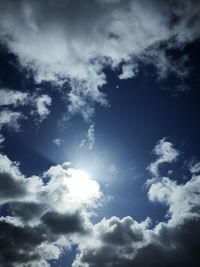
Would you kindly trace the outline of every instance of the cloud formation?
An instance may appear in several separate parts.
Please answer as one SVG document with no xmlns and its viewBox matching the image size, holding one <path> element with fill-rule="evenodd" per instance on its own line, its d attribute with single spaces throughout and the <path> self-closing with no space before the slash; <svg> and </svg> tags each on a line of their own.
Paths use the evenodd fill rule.
<svg viewBox="0 0 200 267">
<path fill-rule="evenodd" d="M 32 266 L 50 266 L 47 260 L 58 259 L 64 249 L 66 249 L 78 240 L 80 236 L 84 236 L 90 232 L 91 224 L 89 221 L 89 206 L 95 207 L 97 201 L 101 197 L 101 193 L 99 185 L 87 175 L 75 169 L 67 167 L 67 164 L 53 166 L 43 174 L 43 178 L 38 176 L 25 177 L 21 172 L 19 168 L 19 164 L 10 160 L 7 156 L 0 154 L 0 202 L 1 208 L 5 209 L 5 214 L 0 216 L 1 241 L 0 248 L 0 265 L 12 267 L 17 266 L 23 267 Z M 82 185 L 77 196 L 77 189 L 81 182 Z"/>
<path fill-rule="evenodd" d="M 157 157 L 157 159 L 148 166 L 148 169 L 151 174 L 156 178 L 159 177 L 159 167 L 164 163 L 170 163 L 176 161 L 179 155 L 179 151 L 176 149 L 174 147 L 172 143 L 166 140 L 168 139 L 164 138 L 157 143 L 157 144 L 153 150 L 153 155 L 154 153 Z"/>
<path fill-rule="evenodd" d="M 130 216 L 122 218 L 115 217 L 105 218 L 95 224 L 91 224 L 91 214 L 98 205 L 103 195 L 97 182 L 93 180 L 85 173 L 71 167 L 69 163 L 53 166 L 40 176 L 27 177 L 21 173 L 18 162 L 12 162 L 7 156 L 0 154 L 0 202 L 1 208 L 4 212 L 0 218 L 1 239 L 0 246 L 0 265 L 7 267 L 50 266 L 48 261 L 52 259 L 58 259 L 64 250 L 68 249 L 72 245 L 77 245 L 77 254 L 72 267 L 91 267 L 110 266 L 127 267 L 142 266 L 147 267 L 160 266 L 167 267 L 192 266 L 197 267 L 199 263 L 199 256 L 198 249 L 200 244 L 198 238 L 200 226 L 200 175 L 191 171 L 192 178 L 184 183 L 177 183 L 173 178 L 163 177 L 158 173 L 157 179 L 152 179 L 147 188 L 147 194 L 150 201 L 159 203 L 166 206 L 166 217 L 154 225 L 148 217 L 140 223 Z M 166 159 L 161 161 L 162 164 L 172 162 L 178 153 L 173 144 L 165 139 L 161 139 L 156 145 L 154 150 L 159 158 Z"/>
<path fill-rule="evenodd" d="M 26 1 L 20 0 L 16 2 L 10 0 L 1 2 L 0 7 L 0 34 L 1 44 L 5 45 L 11 53 L 17 56 L 21 66 L 32 71 L 37 82 L 46 81 L 53 81 L 60 85 L 67 82 L 70 88 L 66 93 L 68 97 L 68 111 L 73 114 L 81 113 L 85 120 L 90 119 L 94 112 L 94 102 L 106 105 L 107 101 L 100 88 L 106 83 L 106 75 L 103 70 L 108 67 L 114 70 L 123 68 L 119 78 L 132 78 L 137 65 L 141 61 L 153 63 L 162 71 L 162 75 L 171 69 L 179 75 L 179 69 L 169 68 L 170 60 L 166 60 L 165 49 L 183 47 L 189 43 L 196 40 L 200 37 L 199 26 L 199 16 L 200 6 L 199 1 L 194 0 L 182 1 L 178 0 L 174 1 L 143 0 L 113 1 L 87 0 L 83 2 L 79 0 L 71 1 L 43 2 L 30 0 Z"/>
<path fill-rule="evenodd" d="M 21 121 L 26 119 L 30 116 L 34 116 L 35 119 L 40 122 L 46 118 L 50 112 L 50 108 L 52 100 L 50 96 L 43 94 L 34 93 L 32 94 L 28 92 L 24 92 L 2 88 L 0 90 L 0 144 L 4 142 L 5 138 L 1 132 L 7 129 L 11 129 L 18 132 L 21 128 Z M 25 107 L 23 106 L 28 106 L 29 113 L 26 113 L 19 108 Z"/>
<path fill-rule="evenodd" d="M 159 222 L 153 227 L 151 227 L 151 220 L 148 218 L 141 222 L 137 222 L 131 217 L 120 218 L 114 217 L 107 219 L 105 218 L 93 227 L 93 234 L 88 241 L 79 245 L 79 252 L 73 264 L 73 267 L 97 267 L 104 266 L 133 267 L 142 266 L 146 267 L 161 266 L 166 267 L 193 266 L 197 267 L 199 263 L 199 257 L 198 248 L 200 244 L 198 237 L 200 226 L 200 175 L 193 175 L 192 179 L 184 184 L 178 184 L 173 180 L 167 177 L 157 177 L 157 180 L 154 179 L 148 189 L 148 196 L 150 201 L 163 204 L 167 207 L 166 220 Z M 174 158 L 170 152 L 173 146 L 169 141 L 167 145 L 162 145 L 165 141 L 163 139 L 159 141 L 154 150 L 158 152 L 162 148 L 169 148 L 167 153 L 160 153 L 156 153 L 160 156 L 165 157 L 166 162 L 171 162 Z"/>
</svg>

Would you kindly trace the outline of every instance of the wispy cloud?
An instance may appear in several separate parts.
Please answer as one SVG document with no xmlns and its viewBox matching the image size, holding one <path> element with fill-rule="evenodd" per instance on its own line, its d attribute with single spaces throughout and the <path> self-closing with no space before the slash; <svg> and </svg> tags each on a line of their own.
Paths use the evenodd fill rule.
<svg viewBox="0 0 200 267">
<path fill-rule="evenodd" d="M 86 137 L 83 139 L 82 140 L 80 146 L 81 147 L 86 147 L 90 150 L 92 150 L 95 144 L 95 125 L 94 123 L 90 125 L 87 131 Z"/>
<path fill-rule="evenodd" d="M 138 62 L 150 62 L 157 66 L 162 76 L 172 70 L 179 75 L 181 70 L 181 76 L 188 71 L 182 68 L 175 68 L 176 64 L 167 59 L 166 50 L 184 46 L 200 37 L 199 28 L 199 18 L 200 4 L 196 0 L 182 1 L 177 0 L 172 3 L 167 1 L 148 0 L 138 1 L 133 0 L 125 1 L 82 1 L 78 0 L 72 1 L 59 1 L 59 3 L 50 1 L 37 3 L 32 0 L 25 1 L 20 0 L 17 4 L 13 1 L 1 1 L 0 8 L 0 23 L 1 31 L 0 35 L 1 43 L 7 47 L 10 52 L 16 55 L 21 65 L 25 68 L 33 72 L 36 82 L 47 81 L 53 81 L 60 85 L 67 82 L 70 88 L 70 92 L 65 92 L 68 97 L 68 111 L 73 114 L 80 113 L 85 119 L 89 119 L 94 113 L 94 103 L 106 104 L 105 95 L 101 92 L 101 88 L 106 82 L 105 66 L 114 69 L 123 68 L 119 78 L 132 78 L 136 73 Z"/>
</svg>

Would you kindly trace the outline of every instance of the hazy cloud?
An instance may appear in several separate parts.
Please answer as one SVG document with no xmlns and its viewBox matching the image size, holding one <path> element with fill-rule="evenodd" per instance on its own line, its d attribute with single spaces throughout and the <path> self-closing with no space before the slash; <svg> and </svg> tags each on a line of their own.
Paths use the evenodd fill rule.
<svg viewBox="0 0 200 267">
<path fill-rule="evenodd" d="M 92 150 L 95 144 L 95 125 L 94 123 L 90 125 L 87 131 L 86 137 L 81 141 L 80 147 L 86 147 L 90 150 Z"/>
</svg>

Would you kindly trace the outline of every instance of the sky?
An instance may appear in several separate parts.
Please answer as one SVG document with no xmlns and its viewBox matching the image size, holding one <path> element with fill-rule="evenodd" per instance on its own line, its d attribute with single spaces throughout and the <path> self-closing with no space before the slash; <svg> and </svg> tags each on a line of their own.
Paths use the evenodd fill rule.
<svg viewBox="0 0 200 267">
<path fill-rule="evenodd" d="M 200 2 L 196 0 L 73 0 L 0 0 L 0 267 L 189 267 L 198 267 L 200 260 L 199 252 L 200 242 L 200 127 L 199 123 L 200 109 L 199 73 L 200 67 Z"/>
</svg>

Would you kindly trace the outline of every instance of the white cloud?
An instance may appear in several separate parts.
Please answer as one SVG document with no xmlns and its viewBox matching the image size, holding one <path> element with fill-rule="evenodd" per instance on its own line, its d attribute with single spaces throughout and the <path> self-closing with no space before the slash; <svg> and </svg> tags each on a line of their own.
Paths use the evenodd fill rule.
<svg viewBox="0 0 200 267">
<path fill-rule="evenodd" d="M 28 93 L 27 92 L 23 92 L 17 91 L 6 89 L 0 89 L 0 106 L 5 106 L 12 105 L 16 107 L 20 105 L 24 105 L 27 104 L 28 97 Z"/>
<path fill-rule="evenodd" d="M 90 214 L 90 208 L 94 209 L 102 195 L 99 184 L 85 173 L 81 171 L 69 167 L 69 163 L 62 165 L 53 166 L 43 174 L 43 178 L 36 176 L 26 177 L 20 172 L 19 163 L 11 161 L 7 156 L 0 154 L 0 202 L 1 208 L 5 203 L 9 211 L 9 216 L 3 214 L 0 219 L 0 225 L 2 236 L 1 240 L 0 263 L 1 267 L 9 264 L 9 266 L 22 266 L 48 266 L 48 260 L 52 259 L 57 260 L 61 254 L 63 249 L 67 249 L 71 244 L 80 240 L 81 236 L 89 234 L 91 227 L 89 220 Z M 9 242 L 9 250 L 11 254 L 17 256 L 13 258 L 6 255 Z M 43 179 L 49 179 L 45 183 Z"/>
<path fill-rule="evenodd" d="M 137 69 L 135 65 L 133 64 L 125 64 L 127 65 L 123 65 L 122 68 L 122 72 L 119 76 L 119 79 L 129 79 L 135 77 L 135 72 L 137 72 Z"/>
<path fill-rule="evenodd" d="M 20 128 L 19 120 L 23 119 L 27 119 L 26 118 L 21 112 L 15 112 L 8 109 L 4 109 L 6 110 L 0 111 L 0 130 L 5 127 L 12 128 L 16 131 L 18 131 Z"/>
<path fill-rule="evenodd" d="M 153 150 L 153 152 L 158 158 L 148 166 L 148 169 L 152 175 L 156 178 L 159 177 L 159 166 L 163 164 L 164 163 L 170 163 L 176 160 L 178 160 L 177 159 L 179 155 L 179 151 L 173 147 L 175 146 L 170 142 L 165 139 L 167 138 L 162 138 L 157 144 Z"/>
<path fill-rule="evenodd" d="M 85 138 L 81 141 L 80 147 L 88 147 L 89 150 L 92 150 L 95 144 L 95 125 L 93 122 L 89 127 Z"/>
<path fill-rule="evenodd" d="M 198 162 L 194 164 L 191 164 L 190 169 L 190 171 L 192 174 L 196 174 L 200 172 L 200 162 Z"/>
<path fill-rule="evenodd" d="M 67 249 L 73 244 L 78 245 L 78 251 L 72 267 L 98 267 L 105 266 L 134 267 L 141 266 L 145 267 L 162 266 L 163 260 L 168 266 L 179 267 L 181 262 L 183 267 L 190 265 L 198 266 L 199 254 L 199 244 L 200 204 L 200 175 L 195 175 L 185 183 L 179 184 L 174 180 L 166 177 L 153 180 L 148 189 L 148 196 L 150 201 L 164 204 L 167 208 L 165 222 L 161 221 L 152 227 L 150 218 L 139 222 L 129 216 L 122 218 L 115 217 L 105 218 L 94 224 L 89 221 L 91 212 L 98 205 L 102 195 L 98 183 L 90 178 L 87 174 L 70 166 L 69 162 L 51 167 L 41 177 L 37 176 L 26 177 L 20 172 L 19 163 L 12 162 L 7 156 L 0 154 L 0 202 L 2 206 L 5 202 L 9 212 L 9 216 L 1 216 L 0 221 L 1 230 L 6 233 L 6 238 L 1 238 L 0 264 L 3 266 L 8 263 L 12 266 L 20 266 L 19 257 L 24 260 L 24 266 L 48 266 L 48 259 L 58 259 L 63 249 Z M 167 144 L 162 139 L 155 148 L 156 153 L 167 162 L 172 162 L 175 157 L 170 152 L 172 143 Z M 9 240 L 9 252 L 16 256 L 11 259 L 6 255 Z M 36 257 L 32 258 L 33 253 Z"/>
<path fill-rule="evenodd" d="M 33 114 L 36 114 L 39 118 L 40 122 L 41 121 L 46 118 L 49 114 L 50 113 L 49 106 L 51 106 L 52 101 L 51 97 L 50 97 L 47 95 L 44 94 L 39 96 L 33 97 L 33 100 L 32 100 L 35 105 L 35 111 L 34 109 Z"/>
<path fill-rule="evenodd" d="M 185 267 L 189 265 L 198 266 L 199 262 L 199 255 L 198 250 L 200 244 L 198 236 L 200 232 L 200 175 L 194 175 L 192 179 L 182 184 L 177 184 L 177 182 L 167 177 L 157 179 L 153 179 L 148 189 L 148 196 L 150 201 L 164 204 L 167 208 L 165 221 L 159 221 L 153 228 L 149 218 L 141 222 L 137 222 L 131 217 L 125 217 L 121 219 L 112 216 L 110 219 L 105 218 L 101 221 L 93 226 L 92 235 L 88 236 L 84 242 L 79 244 L 79 251 L 73 263 L 72 267 L 98 267 L 105 266 L 134 267 L 141 266 L 145 267 L 162 266 L 164 261 L 165 266 L 179 267 L 181 262 L 181 266 Z M 162 159 L 161 163 L 167 162 L 171 162 L 176 158 L 177 154 L 172 146 L 172 144 L 163 139 L 155 147 L 154 152 Z"/>
<path fill-rule="evenodd" d="M 197 15 L 200 9 L 198 0 L 180 1 L 176 0 L 174 4 L 163 1 L 152 0 L 137 1 L 133 0 L 125 1 L 84 1 L 77 0 L 73 1 L 45 2 L 36 2 L 32 0 L 14 2 L 9 0 L 0 2 L 0 11 L 1 42 L 13 53 L 17 56 L 22 66 L 33 71 L 35 79 L 38 83 L 44 80 L 52 81 L 62 84 L 67 81 L 72 90 L 68 93 L 69 113 L 81 113 L 85 119 L 90 119 L 94 112 L 94 102 L 106 104 L 105 96 L 100 89 L 106 82 L 106 76 L 102 70 L 106 67 L 117 68 L 123 64 L 122 77 L 132 77 L 134 73 L 130 71 L 130 61 L 137 65 L 138 60 L 143 59 L 143 54 L 151 53 L 152 49 L 158 53 L 162 50 L 158 49 L 160 43 L 170 43 L 172 48 L 182 46 L 199 38 L 199 19 Z M 158 55 L 154 63 L 166 67 L 167 62 L 160 64 Z M 173 17 L 177 18 L 175 22 L 171 21 Z"/>
<path fill-rule="evenodd" d="M 45 94 L 40 95 L 37 93 L 31 94 L 28 92 L 23 92 L 15 90 L 5 89 L 0 89 L 0 107 L 2 108 L 0 112 L 0 143 L 3 143 L 5 140 L 5 138 L 1 132 L 8 128 L 17 131 L 19 131 L 21 127 L 21 121 L 25 119 L 29 116 L 29 113 L 32 115 L 41 122 L 44 119 L 49 115 L 50 111 L 49 107 L 50 107 L 52 101 L 51 97 Z M 28 106 L 30 113 L 20 111 L 19 108 L 23 106 Z"/>
</svg>

